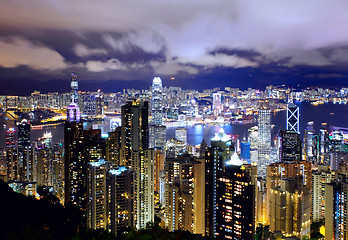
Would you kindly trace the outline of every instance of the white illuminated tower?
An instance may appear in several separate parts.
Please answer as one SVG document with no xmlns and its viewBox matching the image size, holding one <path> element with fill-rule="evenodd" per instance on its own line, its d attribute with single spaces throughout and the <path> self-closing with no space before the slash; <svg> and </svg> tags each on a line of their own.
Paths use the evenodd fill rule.
<svg viewBox="0 0 348 240">
<path fill-rule="evenodd" d="M 160 149 L 164 149 L 166 140 L 166 128 L 163 124 L 163 102 L 162 89 L 163 89 L 161 80 L 158 76 L 153 79 L 152 88 L 152 92 L 151 111 L 151 115 L 152 117 L 150 125 L 150 148 Z"/>
<path fill-rule="evenodd" d="M 80 120 L 80 110 L 78 104 L 78 87 L 77 74 L 75 73 L 71 73 L 71 102 L 68 107 L 67 110 L 67 121 L 70 122 L 79 122 Z"/>
<path fill-rule="evenodd" d="M 258 172 L 258 177 L 266 178 L 266 175 L 267 167 L 270 163 L 271 138 L 271 113 L 270 109 L 264 108 L 260 108 L 258 111 L 258 162 L 257 166 Z"/>
<path fill-rule="evenodd" d="M 152 116 L 151 125 L 161 126 L 163 121 L 163 108 L 162 83 L 161 79 L 159 77 L 155 77 L 153 80 L 152 87 L 152 95 L 151 110 Z"/>
<path fill-rule="evenodd" d="M 286 129 L 289 131 L 295 131 L 298 133 L 300 133 L 299 126 L 299 107 L 296 105 L 295 105 L 292 101 L 287 104 L 287 122 Z"/>
</svg>

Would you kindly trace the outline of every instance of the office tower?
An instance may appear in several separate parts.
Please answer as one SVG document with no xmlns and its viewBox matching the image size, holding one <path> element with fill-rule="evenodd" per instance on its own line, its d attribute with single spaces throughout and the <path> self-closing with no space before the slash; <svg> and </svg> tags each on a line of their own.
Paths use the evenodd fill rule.
<svg viewBox="0 0 348 240">
<path fill-rule="evenodd" d="M 121 107 L 121 117 L 122 121 L 121 132 L 121 159 L 120 164 L 129 167 L 135 171 L 135 181 L 136 189 L 135 200 L 137 205 L 136 208 L 136 228 L 139 229 L 146 227 L 146 223 L 154 221 L 154 153 L 153 149 L 149 149 L 148 113 L 148 102 L 138 101 L 132 101 Z"/>
<path fill-rule="evenodd" d="M 151 115 L 150 134 L 149 133 L 150 139 L 150 148 L 160 149 L 164 150 L 166 141 L 166 128 L 163 124 L 163 101 L 162 90 L 163 92 L 162 82 L 160 78 L 156 76 L 153 80 L 152 87 L 151 110 Z"/>
<path fill-rule="evenodd" d="M 151 121 L 151 125 L 161 126 L 163 123 L 163 102 L 162 89 L 163 91 L 162 83 L 161 79 L 159 77 L 155 77 L 153 80 L 152 87 L 152 92 L 151 111 L 152 118 Z"/>
<path fill-rule="evenodd" d="M 103 99 L 103 94 L 100 90 L 99 88 L 98 91 L 96 95 L 95 94 L 96 108 L 96 116 L 101 116 L 103 113 L 104 112 L 103 109 L 104 100 Z"/>
<path fill-rule="evenodd" d="M 292 131 L 281 131 L 280 134 L 281 143 L 280 154 L 280 160 L 284 162 L 290 162 L 299 161 L 302 159 L 301 144 L 300 136 L 298 132 Z"/>
<path fill-rule="evenodd" d="M 87 222 L 88 228 L 93 229 L 107 229 L 108 225 L 108 211 L 107 204 L 108 206 L 107 190 L 108 192 L 107 184 L 107 180 L 108 172 L 112 166 L 110 162 L 100 159 L 100 160 L 93 162 L 88 163 L 87 172 L 87 197 L 88 201 L 87 206 Z"/>
<path fill-rule="evenodd" d="M 261 108 L 258 111 L 258 160 L 257 164 L 258 170 L 258 176 L 264 178 L 266 178 L 266 173 L 267 167 L 270 163 L 271 140 L 271 109 Z"/>
<path fill-rule="evenodd" d="M 19 166 L 18 164 L 19 169 L 18 173 L 19 175 L 20 181 L 33 181 L 34 156 L 32 146 L 31 148 L 30 139 L 30 123 L 25 119 L 18 123 L 17 122 L 18 134 L 18 158 Z"/>
<path fill-rule="evenodd" d="M 66 122 L 65 125 L 64 137 L 65 151 L 64 155 L 65 157 L 65 203 L 71 202 L 84 210 L 86 207 L 86 179 L 87 181 L 86 174 L 87 161 L 83 154 L 84 152 L 84 145 L 83 126 L 81 122 Z"/>
<path fill-rule="evenodd" d="M 291 101 L 287 105 L 287 113 L 286 117 L 287 119 L 286 126 L 286 130 L 295 132 L 300 133 L 299 124 L 299 107 Z"/>
<path fill-rule="evenodd" d="M 25 147 L 30 146 L 30 123 L 25 119 L 24 119 L 19 123 L 17 123 L 18 131 L 18 146 L 21 147 Z"/>
<path fill-rule="evenodd" d="M 331 182 L 334 178 L 334 173 L 330 170 L 328 166 L 323 165 L 319 165 L 317 170 L 313 171 L 312 174 L 312 188 L 313 186 L 312 193 L 312 222 L 318 222 L 323 219 L 325 218 L 325 206 L 326 206 L 325 202 L 326 184 Z"/>
<path fill-rule="evenodd" d="M 159 149 L 158 149 L 154 151 L 154 188 L 155 192 L 160 193 L 161 183 L 164 170 L 165 160 L 165 152 Z"/>
<path fill-rule="evenodd" d="M 315 155 L 316 157 L 315 150 L 315 132 L 313 127 L 314 123 L 315 122 L 308 122 L 305 131 L 304 142 L 303 155 L 303 159 L 307 161 L 316 162 Z"/>
<path fill-rule="evenodd" d="M 150 125 L 149 129 L 149 133 L 150 139 L 149 148 L 161 149 L 163 150 L 165 149 L 166 141 L 166 126 L 164 126 Z"/>
<path fill-rule="evenodd" d="M 328 164 L 329 162 L 328 155 L 329 134 L 327 130 L 325 129 L 320 129 L 319 138 L 318 136 L 319 144 L 319 148 L 317 152 L 317 163 L 316 161 L 315 165 L 324 164 Z"/>
<path fill-rule="evenodd" d="M 336 179 L 330 183 L 326 184 L 325 203 L 325 239 L 331 239 L 335 240 L 348 239 L 348 221 L 347 223 L 348 218 L 347 214 L 348 210 L 348 206 L 347 202 L 348 196 L 348 185 L 347 176 L 339 174 Z"/>
<path fill-rule="evenodd" d="M 175 137 L 176 139 L 181 141 L 185 143 L 186 145 L 187 143 L 187 129 L 183 127 L 178 127 L 180 128 L 176 128 L 175 131 Z"/>
<path fill-rule="evenodd" d="M 165 167 L 165 174 L 166 178 L 165 187 L 165 220 L 166 226 L 170 231 L 179 230 L 193 232 L 194 216 L 194 185 L 193 187 L 194 179 L 194 165 L 199 163 L 190 155 L 186 154 L 175 158 L 166 158 Z"/>
<path fill-rule="evenodd" d="M 86 189 L 87 187 L 87 160 L 84 155 L 84 135 L 82 122 L 80 122 L 80 114 L 78 104 L 78 95 L 77 91 L 78 87 L 77 76 L 74 72 L 71 75 L 71 102 L 67 109 L 67 119 L 65 123 L 64 135 L 65 159 L 65 203 L 71 202 L 82 209 L 86 209 L 87 203 Z"/>
<path fill-rule="evenodd" d="M 17 142 L 15 136 L 16 131 L 14 128 L 10 128 L 6 130 L 6 152 L 7 172 L 7 177 L 8 181 L 11 180 L 15 181 L 19 180 L 18 171 L 18 163 L 17 146 Z"/>
<path fill-rule="evenodd" d="M 250 143 L 247 141 L 243 140 L 241 143 L 241 159 L 244 161 L 248 162 L 249 165 L 251 163 L 250 158 Z"/>
<path fill-rule="evenodd" d="M 267 193 L 268 218 L 271 231 L 279 231 L 286 236 L 291 237 L 291 236 L 296 237 L 308 236 L 310 231 L 311 194 L 312 185 L 311 168 L 311 163 L 306 161 L 298 161 L 296 162 L 279 162 L 270 164 L 267 169 L 267 179 L 266 183 Z"/>
<path fill-rule="evenodd" d="M 136 213 L 135 194 L 135 175 L 134 171 L 123 166 L 115 169 L 111 169 L 108 173 L 108 184 L 107 182 L 108 190 L 108 199 L 109 225 L 108 229 L 118 237 L 122 233 L 130 228 L 135 226 Z"/>
<path fill-rule="evenodd" d="M 222 109 L 221 104 L 221 93 L 213 93 L 213 112 L 215 116 L 217 116 L 221 113 Z"/>
<path fill-rule="evenodd" d="M 227 162 L 232 154 L 233 150 L 233 146 L 231 146 L 231 139 L 224 131 L 222 127 L 219 132 L 211 139 L 211 147 L 207 151 L 205 157 L 206 160 L 205 165 L 206 169 L 205 174 L 205 210 L 206 208 L 205 217 L 205 229 L 206 235 L 212 236 L 216 236 L 218 230 L 217 227 L 217 210 L 216 206 L 218 197 L 217 194 L 217 186 L 220 175 L 223 171 L 225 163 Z"/>
<path fill-rule="evenodd" d="M 251 162 L 253 163 L 257 163 L 258 161 L 258 128 L 259 127 L 255 126 L 248 129 L 248 138 L 250 145 L 250 154 Z"/>
<path fill-rule="evenodd" d="M 167 148 L 166 154 L 171 154 L 177 156 L 182 154 L 186 152 L 186 145 L 185 143 L 181 141 L 176 139 L 177 138 L 172 138 L 168 140 L 166 144 L 166 150 Z"/>
<path fill-rule="evenodd" d="M 78 104 L 78 88 L 77 73 L 71 73 L 71 96 L 70 94 L 71 99 L 71 103 L 75 103 Z"/>
</svg>

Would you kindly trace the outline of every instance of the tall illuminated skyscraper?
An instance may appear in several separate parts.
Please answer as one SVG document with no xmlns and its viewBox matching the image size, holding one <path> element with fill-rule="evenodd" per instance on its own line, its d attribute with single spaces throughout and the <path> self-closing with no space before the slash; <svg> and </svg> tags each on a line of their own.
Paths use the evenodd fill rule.
<svg viewBox="0 0 348 240">
<path fill-rule="evenodd" d="M 231 146 L 231 139 L 224 131 L 222 127 L 219 132 L 211 139 L 211 147 L 207 151 L 205 157 L 206 162 L 205 165 L 206 169 L 205 178 L 205 231 L 206 235 L 215 236 L 217 235 L 218 228 L 217 227 L 217 207 L 216 209 L 218 199 L 217 192 L 218 182 L 220 175 L 224 169 L 224 165 L 229 159 L 233 151 L 233 146 Z"/>
<path fill-rule="evenodd" d="M 299 124 L 299 107 L 292 102 L 289 102 L 287 105 L 287 123 L 286 130 L 290 131 L 294 131 L 298 133 L 300 133 Z"/>
<path fill-rule="evenodd" d="M 150 143 L 149 148 L 162 149 L 162 151 L 165 147 L 166 139 L 166 128 L 163 124 L 163 101 L 162 90 L 163 92 L 162 82 L 160 78 L 158 77 L 153 78 L 152 89 L 151 112 L 152 119 L 151 117 L 150 130 Z"/>
<path fill-rule="evenodd" d="M 221 106 L 221 93 L 213 93 L 213 111 L 215 116 L 218 116 L 221 112 L 222 111 Z"/>
<path fill-rule="evenodd" d="M 151 125 L 154 125 L 158 126 L 162 125 L 163 121 L 163 102 L 162 89 L 163 91 L 162 83 L 161 79 L 159 77 L 155 77 L 153 80 L 152 87 L 152 92 L 151 111 L 152 117 L 151 121 Z"/>
<path fill-rule="evenodd" d="M 102 159 L 94 162 L 88 163 L 87 172 L 87 180 L 88 184 L 87 189 L 87 195 L 88 199 L 87 208 L 87 221 L 89 229 L 107 229 L 108 225 L 108 211 L 107 204 L 108 206 L 107 190 L 108 192 L 107 183 L 108 172 L 111 167 L 111 162 L 108 162 Z"/>
<path fill-rule="evenodd" d="M 135 179 L 136 191 L 135 195 L 136 207 L 136 225 L 137 229 L 145 228 L 148 222 L 154 222 L 154 150 L 149 148 L 149 137 L 148 114 L 148 102 L 144 101 L 138 101 L 134 100 L 121 107 L 121 117 L 122 121 L 121 132 L 121 159 L 120 164 L 130 168 L 135 171 Z"/>
<path fill-rule="evenodd" d="M 87 194 L 86 190 L 87 186 L 87 160 L 83 154 L 84 150 L 84 145 L 83 126 L 81 121 L 80 123 L 80 113 L 78 105 L 78 96 L 77 89 L 78 85 L 77 80 L 77 74 L 73 73 L 71 75 L 71 102 L 67 109 L 67 119 L 65 123 L 64 139 L 65 149 L 65 197 L 65 202 L 71 202 L 82 209 L 86 209 L 87 203 Z"/>
<path fill-rule="evenodd" d="M 267 167 L 270 163 L 271 137 L 271 110 L 266 108 L 260 108 L 258 111 L 258 162 L 257 166 L 258 170 L 258 176 L 266 179 L 266 175 Z"/>
</svg>

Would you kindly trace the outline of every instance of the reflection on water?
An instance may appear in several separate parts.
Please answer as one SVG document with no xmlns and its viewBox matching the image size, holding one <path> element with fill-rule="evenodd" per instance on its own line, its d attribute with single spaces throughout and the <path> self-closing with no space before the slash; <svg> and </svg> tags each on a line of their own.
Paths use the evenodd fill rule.
<svg viewBox="0 0 348 240">
<path fill-rule="evenodd" d="M 314 127 L 317 131 L 321 127 L 321 123 L 327 123 L 327 126 L 333 126 L 348 127 L 348 105 L 331 104 L 331 103 L 314 106 L 309 103 L 304 102 L 299 104 L 300 110 L 300 127 L 301 135 L 303 135 L 307 122 L 314 121 Z M 229 125 L 231 124 L 219 125 L 198 125 L 187 128 L 188 138 L 188 143 L 194 145 L 200 144 L 204 138 L 208 144 L 210 144 L 210 140 L 219 130 L 222 127 L 227 134 L 239 135 L 240 139 L 247 135 L 247 129 L 257 124 L 255 123 L 251 123 L 247 124 L 237 124 Z M 53 144 L 58 143 L 64 138 L 64 124 L 50 127 L 45 127 L 42 129 L 31 130 L 31 140 L 33 141 L 42 136 L 46 132 L 52 132 L 52 140 Z M 272 123 L 274 127 L 272 131 L 273 136 L 280 130 L 286 128 L 286 111 L 278 112 L 272 115 Z M 15 126 L 13 121 L 8 121 L 2 116 L 0 120 L 0 143 L 0 147 L 5 147 L 5 134 L 6 128 L 2 127 L 5 123 L 7 127 L 13 127 Z M 167 139 L 175 137 L 175 128 L 167 128 Z M 84 125 L 84 129 L 87 129 L 91 127 L 93 123 L 87 121 Z"/>
</svg>

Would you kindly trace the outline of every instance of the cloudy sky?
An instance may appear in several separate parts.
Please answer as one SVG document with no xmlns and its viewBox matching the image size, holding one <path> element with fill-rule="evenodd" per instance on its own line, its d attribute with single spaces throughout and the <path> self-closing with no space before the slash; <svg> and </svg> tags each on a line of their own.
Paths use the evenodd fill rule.
<svg viewBox="0 0 348 240">
<path fill-rule="evenodd" d="M 198 89 L 227 86 L 244 88 L 251 87 L 263 87 L 269 84 L 285 84 L 291 86 L 306 86 L 313 85 L 333 87 L 347 86 L 348 73 L 348 2 L 344 0 L 314 0 L 298 1 L 290 0 L 177 0 L 173 1 L 161 0 L 75 0 L 71 1 L 59 0 L 2 0 L 0 11 L 0 79 L 2 86 L 0 93 L 23 93 L 37 89 L 44 91 L 63 91 L 68 89 L 67 83 L 70 72 L 78 72 L 83 90 L 94 90 L 101 87 L 104 92 L 112 92 L 124 87 L 143 87 L 149 85 L 154 76 L 160 76 L 165 84 Z"/>
</svg>

